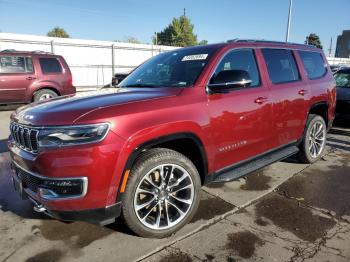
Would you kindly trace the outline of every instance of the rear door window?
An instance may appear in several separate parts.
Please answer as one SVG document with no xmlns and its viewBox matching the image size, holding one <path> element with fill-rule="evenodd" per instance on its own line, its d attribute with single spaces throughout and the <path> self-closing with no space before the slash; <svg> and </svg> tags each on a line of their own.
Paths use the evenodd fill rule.
<svg viewBox="0 0 350 262">
<path fill-rule="evenodd" d="M 300 76 L 293 54 L 291 50 L 281 49 L 262 49 L 262 51 L 271 81 L 275 84 L 285 83 L 300 80 Z"/>
<path fill-rule="evenodd" d="M 298 51 L 303 63 L 307 76 L 310 80 L 319 78 L 327 74 L 327 66 L 324 61 L 321 54 L 317 52 L 303 51 Z"/>
<path fill-rule="evenodd" d="M 57 58 L 39 58 L 39 62 L 41 67 L 42 72 L 45 74 L 57 73 L 61 73 L 62 72 L 62 68 Z"/>
<path fill-rule="evenodd" d="M 30 57 L 12 56 L 0 56 L 0 73 L 28 73 L 33 72 L 33 65 L 32 61 Z"/>
</svg>

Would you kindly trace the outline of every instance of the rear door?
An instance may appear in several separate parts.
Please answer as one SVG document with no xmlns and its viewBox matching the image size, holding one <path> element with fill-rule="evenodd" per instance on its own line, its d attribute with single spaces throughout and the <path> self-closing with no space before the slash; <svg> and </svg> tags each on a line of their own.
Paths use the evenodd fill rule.
<svg viewBox="0 0 350 262">
<path fill-rule="evenodd" d="M 32 58 L 27 56 L 7 55 L 0 55 L 0 103 L 8 103 L 27 102 L 26 92 L 30 85 L 35 81 L 36 77 L 33 65 Z"/>
<path fill-rule="evenodd" d="M 307 116 L 307 101 L 310 95 L 309 87 L 306 80 L 303 79 L 299 71 L 296 59 L 296 55 L 293 50 L 287 49 L 265 48 L 261 49 L 265 62 L 271 94 L 273 102 L 273 128 L 276 138 L 274 142 L 274 146 L 277 147 L 294 141 L 300 138 L 304 129 L 305 120 Z"/>
<path fill-rule="evenodd" d="M 266 84 L 259 71 L 261 59 L 257 59 L 257 55 L 254 49 L 245 48 L 243 49 L 234 49 L 225 54 L 213 74 L 212 79 L 220 72 L 224 70 L 244 70 L 248 72 L 253 83 L 248 87 L 234 89 L 227 93 L 222 93 L 208 94 L 208 107 L 210 114 L 210 132 L 216 148 L 215 169 L 217 170 L 258 155 L 271 148 L 272 139 L 271 128 L 271 118 L 272 112 L 268 85 Z"/>
</svg>

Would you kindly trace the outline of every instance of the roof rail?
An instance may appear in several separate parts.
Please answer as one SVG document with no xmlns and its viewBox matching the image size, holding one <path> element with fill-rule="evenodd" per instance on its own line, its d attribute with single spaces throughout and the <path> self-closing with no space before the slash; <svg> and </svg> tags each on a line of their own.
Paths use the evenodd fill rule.
<svg viewBox="0 0 350 262">
<path fill-rule="evenodd" d="M 230 43 L 234 42 L 238 43 L 242 42 L 251 43 L 263 43 L 280 44 L 285 44 L 283 45 L 289 44 L 302 46 L 315 47 L 312 45 L 297 43 L 290 42 L 276 41 L 272 40 L 256 39 L 243 39 L 235 38 L 237 39 L 227 40 L 227 43 Z"/>
<path fill-rule="evenodd" d="M 1 51 L 0 52 L 5 52 L 3 53 L 10 52 L 16 52 L 16 50 L 14 49 L 5 49 Z"/>
</svg>

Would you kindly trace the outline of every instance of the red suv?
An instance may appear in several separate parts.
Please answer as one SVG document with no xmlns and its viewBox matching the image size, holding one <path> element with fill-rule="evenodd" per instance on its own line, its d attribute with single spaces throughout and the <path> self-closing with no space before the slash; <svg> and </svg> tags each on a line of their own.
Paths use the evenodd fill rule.
<svg viewBox="0 0 350 262">
<path fill-rule="evenodd" d="M 72 83 L 72 76 L 69 67 L 62 56 L 54 55 L 49 53 L 39 52 L 23 52 L 11 50 L 5 50 L 0 52 L 0 104 L 27 103 L 51 98 L 62 95 L 74 94 L 76 90 Z"/>
<path fill-rule="evenodd" d="M 23 197 L 30 197 L 36 209 L 60 220 L 81 220 L 103 224 L 114 222 L 117 216 L 122 215 L 127 225 L 140 236 L 160 238 L 172 234 L 189 221 L 198 207 L 201 186 L 207 183 L 232 181 L 274 162 L 296 154 L 302 163 L 312 163 L 320 158 L 325 148 L 327 130 L 331 127 L 334 116 L 336 97 L 335 82 L 322 50 L 306 45 L 261 41 L 247 41 L 237 40 L 226 43 L 177 49 L 152 58 L 140 66 L 121 82 L 115 93 L 64 98 L 28 105 L 17 110 L 11 117 L 11 135 L 8 143 L 13 161 L 13 178 L 15 186 Z"/>
</svg>

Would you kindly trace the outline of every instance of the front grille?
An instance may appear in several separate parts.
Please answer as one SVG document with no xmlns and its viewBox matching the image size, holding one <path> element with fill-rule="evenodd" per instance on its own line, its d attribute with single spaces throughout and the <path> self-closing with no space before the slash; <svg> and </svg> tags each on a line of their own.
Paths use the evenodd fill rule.
<svg viewBox="0 0 350 262">
<path fill-rule="evenodd" d="M 26 151 L 33 153 L 37 153 L 38 151 L 38 138 L 39 130 L 20 125 L 21 124 L 13 123 L 13 121 L 10 125 L 10 131 L 14 141 L 15 141 L 16 145 Z"/>
<path fill-rule="evenodd" d="M 37 193 L 38 191 L 38 187 L 42 184 L 44 180 L 38 177 L 32 175 L 19 168 L 16 167 L 16 173 L 18 177 L 22 182 L 23 187 L 26 188 L 30 189 L 32 192 Z"/>
</svg>

